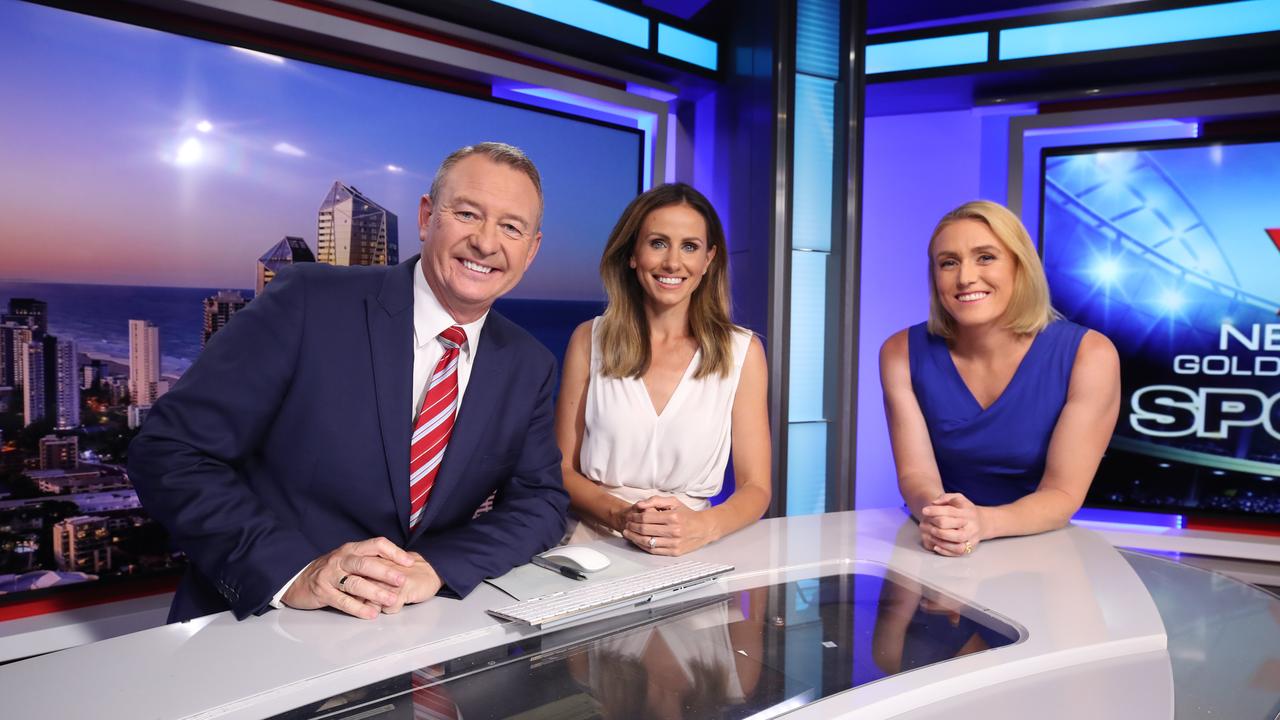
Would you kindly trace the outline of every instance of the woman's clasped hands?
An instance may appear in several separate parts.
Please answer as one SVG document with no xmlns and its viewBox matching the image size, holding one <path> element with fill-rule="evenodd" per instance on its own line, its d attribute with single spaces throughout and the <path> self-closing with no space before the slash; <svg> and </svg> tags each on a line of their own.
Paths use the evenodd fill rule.
<svg viewBox="0 0 1280 720">
<path fill-rule="evenodd" d="M 944 493 L 922 508 L 919 528 L 922 545 L 927 549 L 944 556 L 959 556 L 971 554 L 982 540 L 984 527 L 983 508 L 976 505 L 961 493 Z"/>
<path fill-rule="evenodd" d="M 676 556 L 683 555 L 715 540 L 713 523 L 708 513 L 701 513 L 691 509 L 674 496 L 656 496 L 633 504 L 625 513 L 625 524 L 622 530 L 623 537 L 650 554 Z"/>
</svg>

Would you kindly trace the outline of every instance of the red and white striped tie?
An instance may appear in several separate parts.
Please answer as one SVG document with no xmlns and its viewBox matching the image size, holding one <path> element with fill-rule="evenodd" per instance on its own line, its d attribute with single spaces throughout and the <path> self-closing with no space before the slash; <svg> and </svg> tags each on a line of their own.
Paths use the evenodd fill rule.
<svg viewBox="0 0 1280 720">
<path fill-rule="evenodd" d="M 444 347 L 444 352 L 428 382 L 428 389 L 416 421 L 411 441 L 410 480 L 410 529 L 415 529 L 419 522 L 445 452 L 455 419 L 458 402 L 457 370 L 460 347 L 467 339 L 461 327 L 456 325 L 446 329 L 437 338 Z"/>
</svg>

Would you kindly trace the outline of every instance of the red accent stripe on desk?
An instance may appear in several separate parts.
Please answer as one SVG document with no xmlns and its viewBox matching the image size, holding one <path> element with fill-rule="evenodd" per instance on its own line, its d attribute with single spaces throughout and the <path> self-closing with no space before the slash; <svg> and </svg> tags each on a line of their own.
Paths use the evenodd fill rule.
<svg viewBox="0 0 1280 720">
<path fill-rule="evenodd" d="M 1192 530 L 1203 530 L 1280 537 L 1280 529 L 1274 522 L 1241 520 L 1197 519 L 1187 518 L 1185 528 Z"/>
<path fill-rule="evenodd" d="M 50 596 L 0 606 L 0 622 L 92 606 L 173 592 L 179 583 L 180 575 L 143 579 L 125 583 L 114 583 L 104 587 L 95 582 L 86 583 L 81 587 L 70 587 Z"/>
</svg>

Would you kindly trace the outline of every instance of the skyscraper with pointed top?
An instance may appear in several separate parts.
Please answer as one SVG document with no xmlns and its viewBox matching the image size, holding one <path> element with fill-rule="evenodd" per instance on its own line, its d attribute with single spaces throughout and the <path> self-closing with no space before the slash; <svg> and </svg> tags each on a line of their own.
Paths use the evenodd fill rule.
<svg viewBox="0 0 1280 720">
<path fill-rule="evenodd" d="M 336 180 L 319 208 L 317 231 L 317 261 L 335 265 L 394 265 L 399 262 L 397 216 L 353 188 Z"/>
<path fill-rule="evenodd" d="M 286 236 L 263 254 L 257 261 L 255 296 L 261 295 L 265 287 L 275 276 L 283 268 L 298 262 L 315 262 L 316 258 L 302 237 Z"/>
</svg>

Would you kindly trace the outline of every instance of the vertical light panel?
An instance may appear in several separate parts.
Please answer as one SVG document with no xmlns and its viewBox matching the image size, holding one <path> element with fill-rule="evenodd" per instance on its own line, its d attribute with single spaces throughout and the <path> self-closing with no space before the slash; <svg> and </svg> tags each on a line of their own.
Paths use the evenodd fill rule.
<svg viewBox="0 0 1280 720">
<path fill-rule="evenodd" d="M 829 425 L 825 393 L 829 374 L 826 337 L 830 314 L 827 280 L 832 247 L 835 163 L 834 146 L 837 83 L 840 67 L 840 0 L 796 0 L 796 56 L 792 121 L 792 162 L 790 247 L 791 253 L 787 387 L 786 514 L 793 515 L 820 513 L 826 510 L 827 469 Z"/>
<path fill-rule="evenodd" d="M 795 88 L 795 133 L 793 157 L 793 189 L 792 248 L 829 252 L 831 248 L 832 210 L 832 187 L 834 167 L 833 145 L 835 81 L 798 73 Z"/>
<path fill-rule="evenodd" d="M 792 422 L 788 428 L 787 481 L 786 499 L 788 516 L 793 516 L 823 513 L 826 509 L 826 487 L 828 422 Z"/>
<path fill-rule="evenodd" d="M 839 41 L 840 15 L 839 2 L 832 0 L 798 0 L 796 8 L 797 27 L 796 44 L 796 69 L 798 73 L 835 79 L 839 74 Z"/>
<path fill-rule="evenodd" d="M 788 421 L 805 423 L 825 421 L 824 406 L 824 376 L 826 336 L 827 269 L 830 253 L 793 250 L 791 261 L 791 302 L 789 310 L 790 338 L 790 381 L 788 387 Z"/>
</svg>

